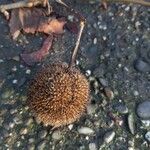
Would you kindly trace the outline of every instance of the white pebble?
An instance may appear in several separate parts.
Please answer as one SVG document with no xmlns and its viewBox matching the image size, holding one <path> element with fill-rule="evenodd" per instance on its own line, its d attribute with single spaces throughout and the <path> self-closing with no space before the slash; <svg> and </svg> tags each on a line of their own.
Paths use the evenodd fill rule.
<svg viewBox="0 0 150 150">
<path fill-rule="evenodd" d="M 0 63 L 4 62 L 4 60 L 2 59 L 0 59 Z"/>
<path fill-rule="evenodd" d="M 15 79 L 11 82 L 14 84 L 17 84 L 18 82 L 19 81 Z"/>
<path fill-rule="evenodd" d="M 26 74 L 30 74 L 31 72 L 30 68 L 29 70 L 28 68 L 26 71 Z"/>
<path fill-rule="evenodd" d="M 86 136 L 85 139 L 88 140 L 89 140 L 89 136 Z"/>
<path fill-rule="evenodd" d="M 91 74 L 91 70 L 86 70 L 86 76 L 90 76 Z"/>
<path fill-rule="evenodd" d="M 72 130 L 73 126 L 73 124 L 69 124 L 71 125 L 68 125 L 69 130 Z"/>
<path fill-rule="evenodd" d="M 134 96 L 138 96 L 139 94 L 139 92 L 138 91 L 134 91 Z"/>
<path fill-rule="evenodd" d="M 128 7 L 125 8 L 125 11 L 129 11 L 130 9 L 129 5 Z"/>
<path fill-rule="evenodd" d="M 12 69 L 12 71 L 15 71 L 13 72 L 17 71 L 17 67 L 15 65 Z"/>
<path fill-rule="evenodd" d="M 104 140 L 106 143 L 110 143 L 114 138 L 115 136 L 115 132 L 114 131 L 111 131 L 107 132 L 104 136 Z"/>
<path fill-rule="evenodd" d="M 80 134 L 89 135 L 94 133 L 94 130 L 88 127 L 82 127 L 78 129 L 78 131 Z"/>
<path fill-rule="evenodd" d="M 79 65 L 79 61 L 77 59 L 76 61 L 76 65 Z"/>
<path fill-rule="evenodd" d="M 54 140 L 60 140 L 62 137 L 62 133 L 58 130 L 57 130 L 53 132 L 52 137 Z"/>
<path fill-rule="evenodd" d="M 104 41 L 108 38 L 105 36 L 102 37 Z"/>
<path fill-rule="evenodd" d="M 90 104 L 87 106 L 87 114 L 91 115 L 95 113 L 96 107 L 94 105 Z"/>
<path fill-rule="evenodd" d="M 134 148 L 132 147 L 128 147 L 128 150 L 134 150 Z"/>
<path fill-rule="evenodd" d="M 148 131 L 145 135 L 146 141 L 147 139 L 150 143 L 150 131 Z"/>
<path fill-rule="evenodd" d="M 97 150 L 96 145 L 95 143 L 89 143 L 89 150 Z"/>
<path fill-rule="evenodd" d="M 93 43 L 93 44 L 97 44 L 97 38 L 94 38 Z"/>
<path fill-rule="evenodd" d="M 72 15 L 68 15 L 68 20 L 72 22 L 73 22 L 74 16 Z"/>
<path fill-rule="evenodd" d="M 141 120 L 142 124 L 146 127 L 150 127 L 150 120 Z"/>
</svg>

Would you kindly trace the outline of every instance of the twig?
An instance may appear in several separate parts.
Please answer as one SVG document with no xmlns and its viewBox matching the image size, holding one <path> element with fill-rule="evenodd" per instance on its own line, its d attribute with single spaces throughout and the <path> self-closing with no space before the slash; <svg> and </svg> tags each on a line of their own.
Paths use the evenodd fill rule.
<svg viewBox="0 0 150 150">
<path fill-rule="evenodd" d="M 131 3 L 138 4 L 150 7 L 150 2 L 143 0 L 102 0 L 108 3 L 114 2 L 125 3 Z"/>
<path fill-rule="evenodd" d="M 55 1 L 61 4 L 67 8 L 68 8 L 70 12 L 71 12 L 75 15 L 80 19 L 80 29 L 78 33 L 77 40 L 75 44 L 75 49 L 74 47 L 72 55 L 69 65 L 70 68 L 75 65 L 75 63 L 77 52 L 78 51 L 81 38 L 83 30 L 85 26 L 86 19 L 79 13 L 73 9 L 71 8 L 61 0 L 57 0 Z"/>
<path fill-rule="evenodd" d="M 77 52 L 78 51 L 81 38 L 82 34 L 85 24 L 84 20 L 83 22 L 82 20 L 80 23 L 80 29 L 78 35 L 77 40 L 75 44 L 75 49 L 74 47 L 71 59 L 69 66 L 70 67 L 74 66 L 75 64 L 75 63 Z"/>
<path fill-rule="evenodd" d="M 27 0 L 22 0 L 24 1 L 21 1 L 9 4 L 0 5 L 0 10 L 1 12 L 6 11 L 12 9 L 24 7 L 29 7 L 27 8 L 33 7 L 38 5 L 43 4 L 43 1 L 40 0 L 32 1 L 31 2 Z"/>
</svg>

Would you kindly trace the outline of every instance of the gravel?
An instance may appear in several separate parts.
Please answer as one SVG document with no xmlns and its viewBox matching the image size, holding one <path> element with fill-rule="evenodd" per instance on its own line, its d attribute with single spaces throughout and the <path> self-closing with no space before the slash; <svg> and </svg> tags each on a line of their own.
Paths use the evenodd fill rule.
<svg viewBox="0 0 150 150">
<path fill-rule="evenodd" d="M 143 6 L 130 4 L 120 4 L 112 3 L 108 4 L 108 9 L 104 10 L 100 5 L 101 2 L 97 0 L 95 1 L 92 0 L 86 1 L 69 0 L 65 2 L 85 17 L 87 21 L 82 36 L 76 62 L 76 66 L 88 79 L 91 86 L 89 101 L 89 105 L 81 117 L 75 122 L 70 125 L 65 126 L 55 129 L 49 126 L 45 127 L 42 123 L 37 123 L 31 112 L 26 107 L 26 101 L 28 86 L 36 72 L 43 66 L 55 61 L 60 61 L 69 62 L 72 50 L 74 46 L 76 38 L 75 34 L 65 29 L 63 36 L 55 36 L 52 47 L 48 56 L 39 63 L 32 66 L 27 66 L 20 58 L 20 53 L 28 53 L 36 51 L 41 48 L 42 43 L 46 35 L 40 34 L 33 35 L 22 33 L 17 41 L 13 41 L 9 32 L 8 22 L 2 14 L 0 16 L 0 101 L 0 149 L 27 149 L 31 150 L 35 149 L 46 150 L 44 149 L 58 150 L 62 149 L 67 150 L 104 150 L 114 149 L 125 150 L 131 150 L 136 149 L 149 150 L 150 114 L 149 110 L 150 86 L 150 44 L 149 33 L 150 29 L 149 18 L 149 8 Z M 70 13 L 63 7 L 52 2 L 53 9 L 56 13 L 67 18 Z M 70 20 L 78 28 L 78 18 L 72 14 Z M 11 3 L 11 0 L 1 0 L 0 4 Z M 130 114 L 133 114 L 131 118 Z"/>
</svg>

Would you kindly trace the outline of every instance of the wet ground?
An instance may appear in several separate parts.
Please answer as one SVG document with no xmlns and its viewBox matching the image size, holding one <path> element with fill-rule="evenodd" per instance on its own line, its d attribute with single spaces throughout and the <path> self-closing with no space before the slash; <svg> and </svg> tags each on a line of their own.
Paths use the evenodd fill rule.
<svg viewBox="0 0 150 150">
<path fill-rule="evenodd" d="M 137 5 L 132 5 L 110 4 L 107 10 L 102 9 L 97 1 L 71 0 L 68 4 L 83 14 L 87 20 L 87 24 L 82 37 L 80 49 L 77 60 L 77 64 L 80 69 L 87 77 L 91 85 L 91 103 L 87 108 L 87 112 L 82 116 L 80 120 L 68 126 L 53 130 L 49 127 L 45 127 L 41 124 L 38 124 L 32 116 L 26 105 L 26 93 L 29 81 L 41 65 L 49 63 L 53 61 L 62 60 L 68 62 L 75 42 L 76 35 L 66 30 L 64 35 L 56 38 L 49 56 L 42 62 L 29 67 L 22 62 L 19 56 L 23 51 L 35 51 L 40 47 L 44 35 L 40 34 L 32 35 L 23 34 L 18 41 L 13 41 L 10 36 L 9 31 L 8 24 L 3 15 L 0 15 L 0 149 L 19 149 L 32 150 L 36 149 L 41 150 L 100 150 L 148 150 L 150 146 L 150 58 L 150 8 Z M 53 3 L 54 10 L 61 15 L 71 18 L 74 17 L 60 5 Z M 6 1 L 2 0 L 1 3 Z"/>
</svg>

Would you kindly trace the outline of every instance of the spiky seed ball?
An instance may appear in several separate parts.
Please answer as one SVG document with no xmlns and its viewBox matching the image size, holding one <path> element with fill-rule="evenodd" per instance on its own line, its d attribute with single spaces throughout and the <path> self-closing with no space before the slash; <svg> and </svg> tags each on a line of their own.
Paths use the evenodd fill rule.
<svg viewBox="0 0 150 150">
<path fill-rule="evenodd" d="M 27 102 L 28 102 L 29 107 L 34 114 L 38 121 L 42 122 L 46 125 L 50 125 L 56 127 L 69 124 L 77 120 L 81 116 L 85 109 L 89 99 L 89 85 L 87 80 L 84 75 L 81 74 L 80 71 L 75 68 L 68 68 L 68 65 L 63 63 L 61 63 L 56 64 L 52 64 L 47 67 L 43 68 L 35 77 L 29 87 L 28 98 Z"/>
</svg>

